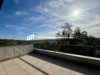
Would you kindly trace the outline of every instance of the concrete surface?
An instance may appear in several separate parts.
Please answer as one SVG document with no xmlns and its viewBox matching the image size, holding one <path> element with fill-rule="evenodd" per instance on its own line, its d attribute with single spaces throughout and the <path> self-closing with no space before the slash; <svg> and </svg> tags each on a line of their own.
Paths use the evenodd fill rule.
<svg viewBox="0 0 100 75">
<path fill-rule="evenodd" d="M 22 55 L 29 53 L 33 51 L 33 45 L 22 45 L 18 46 L 14 46 L 4 47 L 0 47 L 0 61 L 11 58 Z"/>
<path fill-rule="evenodd" d="M 58 59 L 54 58 L 41 55 L 36 54 L 32 54 L 30 55 L 25 55 L 18 58 L 11 59 L 6 61 L 0 62 L 0 75 L 100 75 L 100 69 L 94 68 L 95 67 L 90 67 L 85 65 L 79 64 L 72 62 Z"/>
</svg>

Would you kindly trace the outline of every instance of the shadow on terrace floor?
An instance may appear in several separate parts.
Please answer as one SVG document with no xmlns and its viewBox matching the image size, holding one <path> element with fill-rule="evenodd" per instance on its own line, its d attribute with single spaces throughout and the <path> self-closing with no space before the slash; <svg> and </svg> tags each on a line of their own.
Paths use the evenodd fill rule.
<svg viewBox="0 0 100 75">
<path fill-rule="evenodd" d="M 30 56 L 32 56 L 42 60 L 45 61 L 52 63 L 65 68 L 68 69 L 73 70 L 77 72 L 79 72 L 86 75 L 100 75 L 100 69 L 89 65 L 78 63 L 67 60 L 64 60 L 51 57 L 44 55 L 42 55 L 34 53 L 35 54 L 30 54 Z"/>
</svg>

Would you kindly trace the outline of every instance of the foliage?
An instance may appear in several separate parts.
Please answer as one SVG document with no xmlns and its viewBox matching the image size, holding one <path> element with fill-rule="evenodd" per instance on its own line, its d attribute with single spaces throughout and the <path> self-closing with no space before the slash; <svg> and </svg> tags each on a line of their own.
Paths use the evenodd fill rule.
<svg viewBox="0 0 100 75">
<path fill-rule="evenodd" d="M 51 41 L 47 42 L 46 41 L 44 42 L 39 42 L 34 44 L 35 47 L 39 48 L 52 50 L 59 51 L 67 53 L 71 53 L 76 54 L 83 55 L 96 57 L 100 57 L 100 38 L 97 38 L 92 36 L 88 36 L 87 32 L 85 31 L 80 31 L 82 30 L 78 27 L 76 27 L 73 31 L 72 26 L 72 25 L 68 23 L 64 23 L 66 24 L 63 26 L 62 25 L 62 29 L 61 33 L 60 31 L 56 34 L 57 40 L 56 38 L 55 42 L 51 43 Z"/>
<path fill-rule="evenodd" d="M 8 39 L 0 39 L 0 44 L 1 48 L 3 46 L 9 46 L 22 45 L 29 44 L 33 44 L 33 42 L 31 41 L 20 40 Z"/>
<path fill-rule="evenodd" d="M 80 31 L 82 30 L 78 27 L 76 27 L 73 31 L 72 26 L 72 25 L 68 23 L 65 23 L 64 27 L 63 25 L 62 27 L 62 31 L 57 33 L 56 35 L 57 39 L 53 40 L 33 40 L 35 41 L 31 40 L 33 41 L 18 40 L 14 40 L 0 39 L 0 46 L 8 46 L 17 45 L 30 44 L 34 44 L 34 47 L 49 50 L 59 51 L 62 52 L 76 54 L 90 56 L 96 57 L 100 57 L 100 38 L 97 38 L 92 36 L 88 36 L 87 32 L 85 31 Z"/>
</svg>

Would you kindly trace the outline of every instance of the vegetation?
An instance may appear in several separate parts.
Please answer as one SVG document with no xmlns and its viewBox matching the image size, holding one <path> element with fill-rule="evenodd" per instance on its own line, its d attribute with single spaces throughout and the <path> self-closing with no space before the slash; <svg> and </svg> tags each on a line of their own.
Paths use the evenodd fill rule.
<svg viewBox="0 0 100 75">
<path fill-rule="evenodd" d="M 22 45 L 29 44 L 33 44 L 32 41 L 19 40 L 9 39 L 0 39 L 0 44 L 1 48 L 3 46 L 9 46 Z"/>
<path fill-rule="evenodd" d="M 88 36 L 87 32 L 85 31 L 80 31 L 82 30 L 78 27 L 76 27 L 73 31 L 72 26 L 72 25 L 68 23 L 65 23 L 64 27 L 63 25 L 62 28 L 63 30 L 62 31 L 57 33 L 56 35 L 57 39 L 56 40 L 52 40 L 52 42 L 50 41 L 38 42 L 34 44 L 35 47 L 45 49 L 53 50 L 63 52 L 77 54 L 91 56 L 96 57 L 100 57 L 100 38 L 96 38 L 92 36 Z"/>
<path fill-rule="evenodd" d="M 65 23 L 64 27 L 63 25 L 62 27 L 62 31 L 58 32 L 56 35 L 57 38 L 52 40 L 33 40 L 35 41 L 31 40 L 33 41 L 18 40 L 14 40 L 0 39 L 0 46 L 8 46 L 19 45 L 34 44 L 34 47 L 44 49 L 48 50 L 46 49 L 57 51 L 68 53 L 83 55 L 96 57 L 100 57 L 100 38 L 97 38 L 92 36 L 88 36 L 87 32 L 85 31 L 80 31 L 82 30 L 78 27 L 76 27 L 73 31 L 72 26 L 72 25 L 68 23 Z"/>
</svg>

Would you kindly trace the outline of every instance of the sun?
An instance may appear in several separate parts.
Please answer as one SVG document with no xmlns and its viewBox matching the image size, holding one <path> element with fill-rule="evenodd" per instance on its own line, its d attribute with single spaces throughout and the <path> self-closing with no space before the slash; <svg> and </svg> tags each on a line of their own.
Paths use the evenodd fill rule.
<svg viewBox="0 0 100 75">
<path fill-rule="evenodd" d="M 79 10 L 74 10 L 72 14 L 72 15 L 76 17 L 77 16 L 80 14 Z"/>
</svg>

